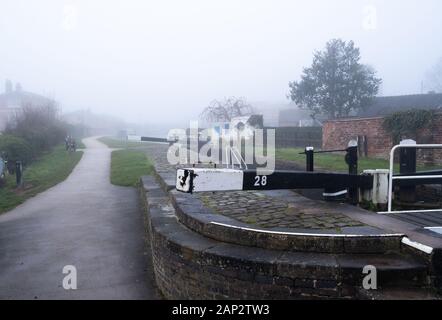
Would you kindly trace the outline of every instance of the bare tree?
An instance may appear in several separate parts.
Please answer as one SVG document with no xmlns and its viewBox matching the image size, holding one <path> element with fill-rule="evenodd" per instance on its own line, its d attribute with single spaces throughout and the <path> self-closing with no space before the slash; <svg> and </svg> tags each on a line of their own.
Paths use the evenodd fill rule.
<svg viewBox="0 0 442 320">
<path fill-rule="evenodd" d="M 442 93 L 442 58 L 440 58 L 438 62 L 432 69 L 428 74 L 427 78 L 428 84 L 428 88 L 432 91 Z"/>
<path fill-rule="evenodd" d="M 209 122 L 228 122 L 232 120 L 232 118 L 240 116 L 245 116 L 253 114 L 253 107 L 249 104 L 248 104 L 244 98 L 239 98 L 231 97 L 225 99 L 221 101 L 217 100 L 213 100 L 204 110 L 199 117 Z"/>
</svg>

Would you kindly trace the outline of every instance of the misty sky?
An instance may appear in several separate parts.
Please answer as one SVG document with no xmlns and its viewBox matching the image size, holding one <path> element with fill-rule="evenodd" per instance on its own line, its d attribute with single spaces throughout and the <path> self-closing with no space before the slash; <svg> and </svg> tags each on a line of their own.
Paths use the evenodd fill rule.
<svg viewBox="0 0 442 320">
<path fill-rule="evenodd" d="M 86 108 L 97 112 L 118 115 L 129 121 L 150 122 L 156 117 L 164 122 L 168 117 L 194 119 L 212 99 L 233 96 L 246 97 L 250 102 L 259 101 L 270 103 L 287 102 L 288 82 L 298 79 L 303 67 L 311 64 L 313 50 L 322 49 L 329 39 L 338 37 L 353 41 L 360 47 L 364 63 L 370 63 L 383 79 L 382 95 L 421 93 L 421 80 L 442 54 L 442 0 L 387 0 L 381 1 L 335 0 L 312 1 L 278 0 L 167 1 L 131 0 L 122 1 L 98 0 L 67 1 L 57 0 L 0 0 L 0 81 L 7 79 L 21 82 L 25 90 L 46 94 L 60 101 L 65 111 Z"/>
</svg>

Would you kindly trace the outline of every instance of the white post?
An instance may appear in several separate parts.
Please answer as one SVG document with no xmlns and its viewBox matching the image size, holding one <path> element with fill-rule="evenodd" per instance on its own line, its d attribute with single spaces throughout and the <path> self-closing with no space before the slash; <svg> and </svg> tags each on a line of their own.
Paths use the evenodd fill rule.
<svg viewBox="0 0 442 320">
<path fill-rule="evenodd" d="M 373 189 L 369 190 L 364 190 L 362 195 L 364 200 L 369 201 L 376 205 L 384 205 L 388 203 L 389 171 L 390 170 L 384 169 L 379 169 L 375 170 L 365 170 L 363 174 L 373 175 Z"/>
</svg>

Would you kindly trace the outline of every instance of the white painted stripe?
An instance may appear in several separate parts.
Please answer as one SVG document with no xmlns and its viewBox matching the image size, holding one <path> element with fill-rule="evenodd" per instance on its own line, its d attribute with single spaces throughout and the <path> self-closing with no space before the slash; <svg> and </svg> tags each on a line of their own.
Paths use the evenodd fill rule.
<svg viewBox="0 0 442 320">
<path fill-rule="evenodd" d="M 343 190 L 338 192 L 332 193 L 323 193 L 323 196 L 330 197 L 334 197 L 346 194 L 349 191 L 345 190 Z"/>
<path fill-rule="evenodd" d="M 429 230 L 436 233 L 441 234 L 442 234 L 442 227 L 426 227 L 423 229 Z"/>
<path fill-rule="evenodd" d="M 395 180 L 411 180 L 428 179 L 435 179 L 442 178 L 442 175 L 422 175 L 420 176 L 393 176 L 392 179 Z"/>
<path fill-rule="evenodd" d="M 431 254 L 433 252 L 433 248 L 429 246 L 422 244 L 418 242 L 412 241 L 409 238 L 405 237 L 403 238 L 402 239 L 402 243 L 409 246 L 419 250 L 427 254 Z"/>
<path fill-rule="evenodd" d="M 227 224 L 215 222 L 211 222 L 211 224 L 218 225 L 224 227 L 232 228 L 247 231 L 279 235 L 300 236 L 304 236 L 329 237 L 352 238 L 363 238 L 370 237 L 368 238 L 383 237 L 404 237 L 404 234 L 390 234 L 368 235 L 363 235 L 341 234 L 324 234 L 306 233 L 284 232 L 259 229 L 236 226 Z"/>
<path fill-rule="evenodd" d="M 378 212 L 378 214 L 383 215 L 394 214 L 399 213 L 397 214 L 404 213 L 427 213 L 438 212 L 442 213 L 442 209 L 432 209 L 430 210 L 412 210 L 396 211 L 392 211 Z"/>
</svg>

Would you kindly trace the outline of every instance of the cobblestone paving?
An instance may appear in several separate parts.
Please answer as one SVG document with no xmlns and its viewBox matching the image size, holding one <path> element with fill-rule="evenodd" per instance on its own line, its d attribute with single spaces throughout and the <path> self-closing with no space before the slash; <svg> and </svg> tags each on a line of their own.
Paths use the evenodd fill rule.
<svg viewBox="0 0 442 320">
<path fill-rule="evenodd" d="M 345 227 L 363 226 L 358 222 L 353 220 L 342 214 L 327 212 L 327 207 L 320 206 L 313 209 L 305 208 L 301 208 L 292 203 L 286 202 L 278 198 L 271 197 L 258 192 L 221 192 L 219 193 L 203 193 L 198 195 L 203 202 L 214 211 L 218 213 L 248 224 L 255 225 L 264 228 L 288 228 L 311 229 L 339 229 Z"/>
<path fill-rule="evenodd" d="M 260 192 L 254 191 L 240 192 L 215 192 L 194 194 L 201 199 L 201 201 L 215 212 L 229 217 L 241 222 L 264 228 L 288 228 L 322 230 L 338 230 L 345 227 L 349 227 L 364 226 L 359 222 L 351 219 L 335 210 L 331 210 L 329 205 L 317 202 L 314 206 L 308 206 L 287 201 L 280 198 L 272 197 Z M 176 167 L 168 163 L 166 158 L 167 146 L 158 144 L 146 144 L 145 149 L 148 156 L 155 164 L 156 171 L 174 171 Z"/>
</svg>

